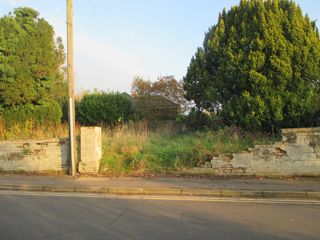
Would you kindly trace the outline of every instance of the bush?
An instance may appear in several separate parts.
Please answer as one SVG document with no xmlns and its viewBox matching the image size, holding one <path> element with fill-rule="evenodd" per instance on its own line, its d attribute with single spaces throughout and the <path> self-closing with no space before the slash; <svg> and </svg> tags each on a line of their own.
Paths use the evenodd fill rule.
<svg viewBox="0 0 320 240">
<path fill-rule="evenodd" d="M 39 105 L 25 104 L 27 105 L 13 107 L 9 108 L 0 108 L 0 112 L 1 120 L 5 123 L 7 127 L 9 127 L 17 123 L 23 123 L 31 120 L 35 122 L 35 124 L 40 125 L 52 124 L 56 124 L 60 123 L 62 115 L 61 109 L 58 103 L 52 101 L 50 102 L 43 102 Z"/>
<path fill-rule="evenodd" d="M 80 101 L 76 102 L 76 120 L 81 124 L 86 125 L 90 125 L 107 124 L 116 125 L 117 123 L 124 122 L 128 121 L 132 111 L 131 103 L 129 95 L 117 93 L 94 92 L 96 93 L 86 94 Z"/>
<path fill-rule="evenodd" d="M 194 131 L 195 130 L 208 129 L 217 130 L 223 127 L 224 126 L 222 118 L 216 115 L 211 116 L 205 113 L 195 110 L 197 109 L 192 109 L 188 115 L 180 115 L 175 119 L 179 122 L 184 122 L 190 130 Z"/>
</svg>

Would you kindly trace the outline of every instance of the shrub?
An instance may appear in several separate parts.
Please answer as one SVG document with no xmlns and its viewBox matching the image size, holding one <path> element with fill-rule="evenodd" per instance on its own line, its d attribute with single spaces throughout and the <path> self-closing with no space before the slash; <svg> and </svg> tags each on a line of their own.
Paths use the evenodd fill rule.
<svg viewBox="0 0 320 240">
<path fill-rule="evenodd" d="M 175 119 L 179 122 L 184 122 L 190 130 L 195 130 L 208 129 L 217 130 L 223 127 L 224 126 L 222 118 L 216 115 L 211 116 L 203 112 L 192 109 L 188 115 L 180 115 Z"/>
<path fill-rule="evenodd" d="M 17 106 L 9 108 L 0 108 L 0 113 L 1 119 L 6 125 L 8 127 L 18 123 L 24 123 L 31 120 L 35 122 L 35 124 L 39 125 L 52 124 L 56 124 L 60 123 L 62 115 L 61 109 L 58 103 L 53 101 L 49 102 L 43 102 L 39 105 L 28 104 L 21 106 Z"/>
<path fill-rule="evenodd" d="M 128 121 L 131 114 L 132 110 L 130 99 L 128 95 L 113 92 L 109 93 L 101 92 L 96 92 L 84 95 L 82 99 L 76 103 L 76 120 L 81 124 L 86 125 L 90 125 L 107 124 L 116 125 L 117 123 L 124 122 Z"/>
</svg>

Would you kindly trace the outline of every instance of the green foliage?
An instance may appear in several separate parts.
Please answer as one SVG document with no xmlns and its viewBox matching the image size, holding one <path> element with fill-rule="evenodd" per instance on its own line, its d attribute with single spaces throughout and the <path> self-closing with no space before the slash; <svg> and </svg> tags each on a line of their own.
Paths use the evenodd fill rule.
<svg viewBox="0 0 320 240">
<path fill-rule="evenodd" d="M 76 120 L 81 124 L 85 125 L 89 125 L 108 124 L 115 125 L 119 123 L 125 122 L 129 120 L 130 115 L 132 112 L 131 104 L 129 96 L 125 94 L 115 93 L 95 92 L 90 94 L 85 94 L 81 100 L 76 102 Z"/>
<path fill-rule="evenodd" d="M 62 67 L 65 60 L 65 56 L 61 38 L 54 40 L 54 31 L 51 25 L 42 18 L 40 18 L 38 12 L 30 8 L 16 8 L 14 12 L 4 17 L 0 18 L 0 106 L 2 109 L 2 118 L 18 122 L 29 117 L 35 119 L 41 123 L 46 116 L 48 121 L 55 123 L 61 118 L 61 110 L 58 111 L 56 102 L 61 103 L 66 96 L 66 83 L 64 80 L 64 71 Z"/>
<path fill-rule="evenodd" d="M 176 120 L 179 122 L 183 122 L 187 125 L 188 129 L 193 131 L 207 129 L 216 130 L 220 129 L 224 127 L 224 125 L 223 121 L 221 117 L 216 115 L 210 115 L 207 113 L 202 112 L 197 110 L 193 108 L 189 113 L 188 115 L 183 115 L 179 116 Z"/>
<path fill-rule="evenodd" d="M 186 92 L 185 96 L 189 101 L 193 100 L 199 110 L 208 109 L 214 108 L 217 104 L 214 97 L 216 92 L 212 87 L 210 83 L 210 76 L 206 69 L 205 54 L 204 50 L 201 48 L 199 48 L 196 53 L 194 57 L 192 57 L 190 65 L 186 76 L 183 83 L 184 84 L 184 88 Z"/>
<path fill-rule="evenodd" d="M 149 80 L 145 80 L 141 77 L 135 77 L 132 84 L 131 95 L 135 97 L 158 96 L 163 97 L 180 106 L 182 111 L 186 111 L 188 107 L 189 103 L 185 100 L 184 93 L 183 84 L 181 81 L 177 81 L 173 76 L 162 76 L 158 77 L 157 81 L 153 82 Z"/>
<path fill-rule="evenodd" d="M 180 105 L 170 100 L 165 97 L 157 95 L 145 95 L 147 96 L 132 97 L 131 100 L 133 107 L 134 114 L 136 119 L 140 120 L 142 119 L 146 119 L 150 121 L 159 121 L 174 120 L 180 111 Z"/>
<path fill-rule="evenodd" d="M 17 123 L 22 123 L 27 122 L 32 119 L 37 125 L 45 125 L 49 123 L 53 124 L 57 124 L 61 122 L 62 113 L 61 109 L 58 103 L 53 101 L 51 102 L 44 102 L 40 105 L 36 105 L 28 104 L 21 106 L 15 106 L 11 108 L 0 108 L 0 112 L 1 120 L 5 123 L 8 128 Z"/>
<path fill-rule="evenodd" d="M 226 123 L 238 125 L 250 129 L 273 131 L 285 127 L 294 127 L 311 126 L 320 122 L 315 122 L 315 113 L 319 110 L 320 88 L 320 43 L 318 31 L 314 22 L 310 21 L 309 16 L 303 16 L 300 8 L 293 1 L 285 0 L 241 0 L 239 6 L 232 7 L 228 12 L 224 10 L 220 15 L 217 24 L 211 27 L 205 37 L 203 48 L 200 48 L 192 59 L 186 76 L 184 80 L 187 100 L 194 100 L 199 110 L 206 109 L 220 111 Z"/>
</svg>

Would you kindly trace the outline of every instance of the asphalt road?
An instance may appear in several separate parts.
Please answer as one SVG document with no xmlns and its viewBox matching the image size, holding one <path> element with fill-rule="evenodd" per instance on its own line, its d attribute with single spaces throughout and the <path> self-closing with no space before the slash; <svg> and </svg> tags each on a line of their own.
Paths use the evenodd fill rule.
<svg viewBox="0 0 320 240">
<path fill-rule="evenodd" d="M 21 195 L 13 193 L 0 193 L 0 240 L 31 239 L 74 239 L 78 240 L 87 239 L 148 239 L 152 240 L 181 239 L 185 240 L 192 239 L 235 239 L 239 240 L 244 239 L 248 240 L 255 239 L 320 239 L 320 205 L 303 204 L 226 202 L 194 201 L 157 200 L 145 199 L 106 198 L 95 196 L 59 194 L 44 194 L 44 193 L 29 195 L 25 192 Z"/>
</svg>

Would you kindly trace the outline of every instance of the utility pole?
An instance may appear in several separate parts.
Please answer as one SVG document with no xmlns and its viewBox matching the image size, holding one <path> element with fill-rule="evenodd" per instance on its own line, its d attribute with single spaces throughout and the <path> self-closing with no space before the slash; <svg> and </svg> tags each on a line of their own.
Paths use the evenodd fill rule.
<svg viewBox="0 0 320 240">
<path fill-rule="evenodd" d="M 69 131 L 70 153 L 70 162 L 69 175 L 75 176 L 76 172 L 76 168 L 75 145 L 75 114 L 74 91 L 74 73 L 73 50 L 73 0 L 67 0 L 67 69 L 68 91 L 68 105 L 69 127 Z"/>
</svg>

